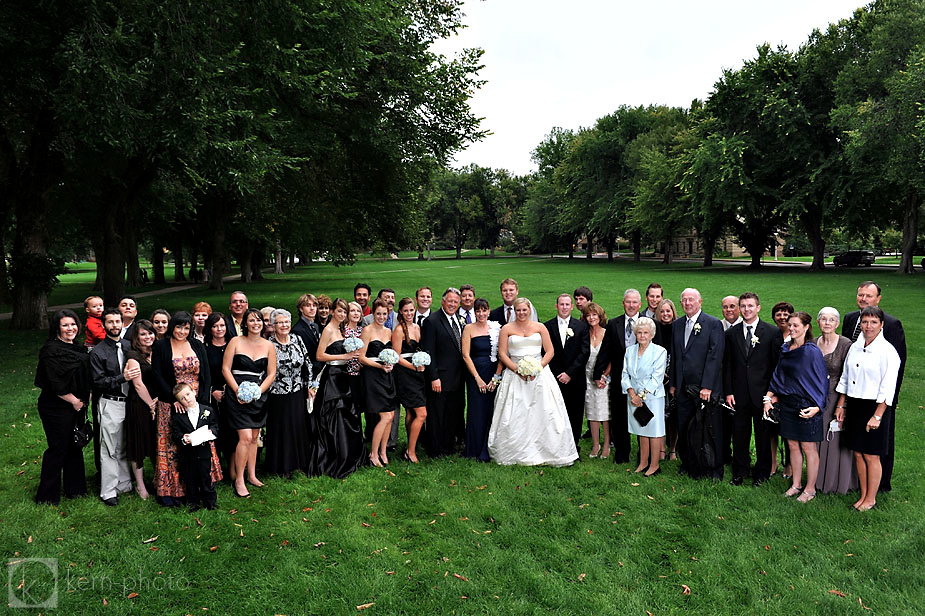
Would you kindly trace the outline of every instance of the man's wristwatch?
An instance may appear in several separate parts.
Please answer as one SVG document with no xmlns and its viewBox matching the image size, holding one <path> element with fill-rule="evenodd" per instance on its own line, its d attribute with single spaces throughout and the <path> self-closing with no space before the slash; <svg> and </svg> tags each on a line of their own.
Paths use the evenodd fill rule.
<svg viewBox="0 0 925 616">
<path fill-rule="evenodd" d="M 881 421 L 882 417 L 883 416 L 880 416 L 874 415 L 874 417 L 877 421 Z"/>
</svg>

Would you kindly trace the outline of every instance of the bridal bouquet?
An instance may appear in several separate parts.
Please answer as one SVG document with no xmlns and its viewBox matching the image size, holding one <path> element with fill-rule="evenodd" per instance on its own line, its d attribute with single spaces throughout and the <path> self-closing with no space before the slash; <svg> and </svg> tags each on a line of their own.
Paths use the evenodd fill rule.
<svg viewBox="0 0 925 616">
<path fill-rule="evenodd" d="M 347 353 L 351 353 L 358 350 L 363 348 L 365 345 L 363 341 L 359 338 L 355 337 L 349 337 L 344 340 L 344 348 Z"/>
<path fill-rule="evenodd" d="M 379 362 L 385 365 L 393 366 L 398 363 L 399 359 L 398 353 L 391 348 L 384 349 L 378 354 L 377 359 Z"/>
<path fill-rule="evenodd" d="M 517 363 L 517 373 L 522 376 L 535 377 L 541 373 L 542 369 L 542 365 L 540 361 L 532 357 L 524 357 Z"/>
<path fill-rule="evenodd" d="M 244 381 L 239 386 L 237 393 L 237 398 L 244 404 L 250 403 L 261 397 L 261 392 L 260 388 L 256 383 L 248 381 Z"/>
<path fill-rule="evenodd" d="M 431 357 L 427 352 L 423 351 L 418 351 L 412 354 L 411 361 L 412 365 L 415 367 L 427 366 L 431 364 Z"/>
</svg>

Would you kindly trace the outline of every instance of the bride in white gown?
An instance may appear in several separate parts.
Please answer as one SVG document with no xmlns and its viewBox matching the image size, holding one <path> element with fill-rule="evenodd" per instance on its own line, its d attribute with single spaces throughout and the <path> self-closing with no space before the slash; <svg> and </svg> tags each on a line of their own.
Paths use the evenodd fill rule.
<svg viewBox="0 0 925 616">
<path fill-rule="evenodd" d="M 506 368 L 495 398 L 493 417 L 488 439 L 488 450 L 492 459 L 502 465 L 537 465 L 566 466 L 572 464 L 578 457 L 565 405 L 557 383 L 548 365 L 553 356 L 552 346 L 546 327 L 530 320 L 532 307 L 528 299 L 518 298 L 514 303 L 515 320 L 502 327 L 499 338 L 499 359 Z M 541 364 L 542 370 L 536 377 L 518 374 L 518 361 L 530 356 Z"/>
</svg>

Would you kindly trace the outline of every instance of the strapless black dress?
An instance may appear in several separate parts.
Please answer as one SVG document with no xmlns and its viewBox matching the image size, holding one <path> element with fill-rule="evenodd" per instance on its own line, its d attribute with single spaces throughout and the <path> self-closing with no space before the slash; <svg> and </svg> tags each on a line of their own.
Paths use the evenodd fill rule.
<svg viewBox="0 0 925 616">
<path fill-rule="evenodd" d="M 412 370 L 397 365 L 393 371 L 399 402 L 406 408 L 417 408 L 426 406 L 425 373 Z M 416 352 L 420 350 L 419 342 L 415 340 L 402 341 L 401 354 L 403 355 Z M 406 358 L 409 362 L 411 358 Z"/>
<path fill-rule="evenodd" d="M 228 426 L 235 430 L 263 428 L 266 423 L 267 411 L 264 405 L 269 393 L 264 392 L 261 397 L 248 404 L 241 404 L 229 387 L 223 399 L 228 413 Z M 237 384 L 247 381 L 253 382 L 259 385 L 265 379 L 268 362 L 266 356 L 255 361 L 245 354 L 235 354 L 231 366 L 231 370 Z"/>
<path fill-rule="evenodd" d="M 392 372 L 386 372 L 378 368 L 364 365 L 361 371 L 365 406 L 364 410 L 371 413 L 392 412 L 398 410 L 398 404 L 395 384 Z M 376 358 L 383 349 L 391 347 L 391 343 L 384 343 L 378 340 L 372 340 L 367 347 L 366 358 Z"/>
</svg>

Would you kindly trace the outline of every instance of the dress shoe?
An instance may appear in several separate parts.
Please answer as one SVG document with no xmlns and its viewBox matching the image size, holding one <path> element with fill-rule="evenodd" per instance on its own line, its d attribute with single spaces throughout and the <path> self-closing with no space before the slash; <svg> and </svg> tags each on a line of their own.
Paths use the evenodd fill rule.
<svg viewBox="0 0 925 616">
<path fill-rule="evenodd" d="M 755 478 L 753 481 L 753 485 L 754 487 L 758 487 L 768 481 L 768 478 Z"/>
<path fill-rule="evenodd" d="M 740 476 L 736 476 L 738 477 L 733 477 L 731 481 L 730 482 L 731 485 L 735 486 L 739 486 L 743 485 L 744 482 L 744 478 Z"/>
<path fill-rule="evenodd" d="M 108 506 L 113 507 L 118 505 L 118 497 L 114 496 L 106 499 L 101 499 L 104 504 Z"/>
<path fill-rule="evenodd" d="M 651 473 L 644 474 L 645 477 L 653 477 L 658 475 L 662 473 L 662 468 L 660 467 Z"/>
</svg>

